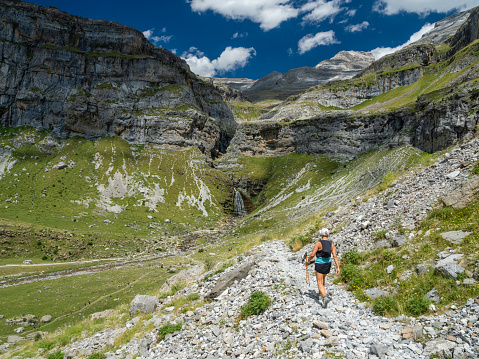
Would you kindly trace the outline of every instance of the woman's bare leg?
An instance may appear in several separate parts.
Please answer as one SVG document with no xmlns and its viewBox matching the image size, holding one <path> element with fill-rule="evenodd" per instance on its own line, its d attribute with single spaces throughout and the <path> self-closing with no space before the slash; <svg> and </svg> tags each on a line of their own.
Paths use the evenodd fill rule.
<svg viewBox="0 0 479 359">
<path fill-rule="evenodd" d="M 323 298 L 326 296 L 325 288 L 324 286 L 326 274 L 324 274 L 316 272 L 315 274 L 316 274 L 317 283 L 319 292 Z"/>
</svg>

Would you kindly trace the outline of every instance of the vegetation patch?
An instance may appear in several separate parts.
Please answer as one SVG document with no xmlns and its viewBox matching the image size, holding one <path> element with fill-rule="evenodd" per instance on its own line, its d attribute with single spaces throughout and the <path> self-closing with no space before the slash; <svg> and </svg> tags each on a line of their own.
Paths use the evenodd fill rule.
<svg viewBox="0 0 479 359">
<path fill-rule="evenodd" d="M 258 315 L 264 313 L 269 306 L 271 305 L 271 301 L 268 295 L 261 291 L 254 291 L 251 295 L 247 303 L 241 307 L 240 314 L 241 319 L 245 319 L 249 316 L 254 315 Z"/>
<path fill-rule="evenodd" d="M 157 334 L 158 332 L 157 339 L 160 341 L 165 339 L 166 335 L 175 333 L 176 331 L 180 331 L 182 328 L 182 323 L 173 324 L 169 323 L 167 323 L 158 329 Z"/>
</svg>

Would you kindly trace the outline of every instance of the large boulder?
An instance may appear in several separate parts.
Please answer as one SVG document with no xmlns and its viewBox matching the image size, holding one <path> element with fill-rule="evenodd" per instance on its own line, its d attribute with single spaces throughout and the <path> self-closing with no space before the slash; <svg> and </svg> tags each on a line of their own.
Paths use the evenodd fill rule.
<svg viewBox="0 0 479 359">
<path fill-rule="evenodd" d="M 450 193 L 442 199 L 443 203 L 447 206 L 450 206 L 456 209 L 462 209 L 466 207 L 473 199 L 479 197 L 479 176 L 464 183 Z"/>
<path fill-rule="evenodd" d="M 220 279 L 217 282 L 215 286 L 207 296 L 207 299 L 213 299 L 217 297 L 233 284 L 235 280 L 239 281 L 247 276 L 253 265 L 250 261 L 239 266 L 234 270 L 224 273 Z"/>
<path fill-rule="evenodd" d="M 147 313 L 148 314 L 154 312 L 157 307 L 158 307 L 159 303 L 157 298 L 153 296 L 143 295 L 136 295 L 132 302 L 131 303 L 129 311 L 129 314 L 132 315 L 139 312 Z"/>
<path fill-rule="evenodd" d="M 52 316 L 50 315 L 44 315 L 40 320 L 40 322 L 46 323 L 51 321 L 52 320 Z"/>
</svg>

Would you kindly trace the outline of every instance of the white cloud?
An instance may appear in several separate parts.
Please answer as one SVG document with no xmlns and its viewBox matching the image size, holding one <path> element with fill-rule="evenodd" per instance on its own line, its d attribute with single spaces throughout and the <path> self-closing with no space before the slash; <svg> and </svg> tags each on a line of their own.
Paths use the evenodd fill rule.
<svg viewBox="0 0 479 359">
<path fill-rule="evenodd" d="M 318 23 L 323 21 L 328 18 L 332 18 L 341 11 L 344 10 L 341 6 L 342 3 L 349 3 L 351 0 L 310 0 L 298 8 L 293 5 L 299 2 L 296 0 L 187 0 L 194 12 L 202 13 L 211 10 L 227 18 L 235 20 L 243 20 L 247 19 L 259 24 L 264 31 L 267 31 L 277 27 L 283 22 L 293 18 L 296 18 L 302 14 L 307 13 L 303 18 L 304 22 Z"/>
<path fill-rule="evenodd" d="M 422 14 L 427 14 L 431 12 L 436 12 L 441 13 L 453 10 L 463 10 L 474 7 L 478 5 L 477 0 L 400 0 L 402 1 L 394 0 L 377 0 L 373 8 L 373 10 L 390 15 L 396 14 L 403 11 L 406 12 Z"/>
<path fill-rule="evenodd" d="M 172 35 L 166 36 L 167 35 L 157 36 L 153 36 L 154 31 L 154 27 L 153 29 L 147 30 L 143 32 L 143 36 L 144 35 L 146 39 L 155 44 L 160 43 L 158 42 L 168 43 L 171 39 L 173 37 Z M 164 33 L 166 32 L 166 28 L 164 28 L 160 31 Z"/>
<path fill-rule="evenodd" d="M 347 10 L 346 15 L 350 17 L 354 17 L 357 11 L 356 9 L 352 9 L 348 11 Z"/>
<path fill-rule="evenodd" d="M 238 20 L 248 19 L 256 23 L 259 23 L 261 28 L 266 31 L 270 30 L 279 26 L 284 21 L 298 16 L 299 10 L 295 8 L 290 4 L 291 0 L 189 0 L 192 10 L 201 13 L 211 10 L 224 16 L 231 19 Z"/>
<path fill-rule="evenodd" d="M 364 21 L 362 23 L 353 25 L 350 25 L 345 28 L 346 31 L 351 32 L 360 32 L 365 29 L 368 28 L 370 22 Z"/>
<path fill-rule="evenodd" d="M 323 21 L 328 18 L 332 18 L 342 10 L 341 6 L 341 0 L 326 1 L 322 0 L 314 0 L 316 1 L 311 1 L 302 6 L 301 10 L 304 12 L 309 12 L 309 14 L 303 17 L 303 21 L 307 22 L 318 23 Z"/>
<path fill-rule="evenodd" d="M 341 43 L 335 39 L 335 32 L 331 30 L 327 32 L 320 32 L 315 35 L 309 34 L 300 39 L 298 43 L 298 53 L 303 54 L 318 46 L 323 45 L 337 44 Z"/>
<path fill-rule="evenodd" d="M 251 57 L 256 55 L 256 52 L 254 48 L 236 47 L 238 48 L 228 47 L 226 48 L 217 59 L 211 60 L 195 47 L 191 47 L 188 51 L 183 53 L 181 57 L 185 59 L 193 72 L 198 75 L 208 77 L 212 77 L 219 73 L 223 73 L 236 70 L 236 69 L 245 67 Z"/>
<path fill-rule="evenodd" d="M 291 56 L 293 55 L 293 51 L 292 48 L 289 48 L 287 51 L 288 55 Z"/>
<path fill-rule="evenodd" d="M 232 39 L 247 37 L 248 36 L 248 32 L 243 33 L 235 32 L 237 33 L 233 34 Z"/>
<path fill-rule="evenodd" d="M 393 53 L 420 39 L 423 35 L 434 28 L 434 24 L 432 24 L 426 23 L 419 31 L 413 34 L 407 42 L 403 44 L 393 48 L 389 47 L 381 47 L 374 49 L 370 51 L 374 56 L 376 60 L 388 54 Z"/>
</svg>

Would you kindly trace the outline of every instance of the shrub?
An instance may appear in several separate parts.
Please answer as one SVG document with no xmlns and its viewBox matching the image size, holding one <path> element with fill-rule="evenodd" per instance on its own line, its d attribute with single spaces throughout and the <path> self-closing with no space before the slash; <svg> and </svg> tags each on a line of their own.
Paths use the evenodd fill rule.
<svg viewBox="0 0 479 359">
<path fill-rule="evenodd" d="M 382 239 L 386 239 L 386 235 L 388 231 L 386 230 L 381 230 L 383 231 L 378 231 L 373 233 L 375 242 L 376 241 L 378 241 Z"/>
<path fill-rule="evenodd" d="M 351 264 L 355 265 L 359 265 L 361 260 L 361 254 L 356 251 L 351 251 L 344 254 L 341 259 L 343 265 Z"/>
<path fill-rule="evenodd" d="M 64 355 L 64 353 L 60 350 L 57 351 L 48 355 L 47 358 L 48 359 L 63 359 Z"/>
<path fill-rule="evenodd" d="M 87 359 L 104 359 L 106 355 L 98 353 L 94 353 L 90 355 Z"/>
<path fill-rule="evenodd" d="M 476 174 L 474 175 L 479 175 L 479 161 L 477 161 L 473 166 L 471 170 L 471 173 Z"/>
<path fill-rule="evenodd" d="M 359 273 L 359 274 L 352 278 L 350 282 L 348 284 L 348 290 L 353 291 L 357 289 L 362 289 L 366 287 L 367 285 L 366 281 L 362 273 Z"/>
<path fill-rule="evenodd" d="M 55 344 L 55 342 L 48 340 L 44 340 L 40 342 L 39 343 L 39 348 L 47 350 L 49 350 L 53 348 Z"/>
<path fill-rule="evenodd" d="M 158 340 L 163 340 L 166 336 L 167 334 L 171 334 L 182 329 L 182 323 L 174 324 L 167 323 L 158 329 Z"/>
<path fill-rule="evenodd" d="M 197 293 L 192 293 L 188 295 L 186 299 L 191 302 L 191 301 L 198 300 L 199 298 L 199 294 Z"/>
<path fill-rule="evenodd" d="M 372 309 L 376 314 L 383 315 L 390 314 L 396 311 L 397 309 L 397 305 L 396 301 L 392 298 L 388 297 L 380 297 L 376 299 L 375 298 Z"/>
<path fill-rule="evenodd" d="M 416 316 L 416 317 L 426 313 L 428 310 L 430 303 L 428 299 L 424 297 L 417 296 L 409 299 L 406 304 L 406 312 L 411 315 Z"/>
<path fill-rule="evenodd" d="M 248 317 L 248 316 L 261 314 L 271 305 L 271 301 L 268 295 L 261 291 L 254 291 L 251 295 L 247 303 L 241 307 L 241 317 L 244 318 Z"/>
<path fill-rule="evenodd" d="M 340 280 L 346 283 L 347 283 L 354 279 L 355 277 L 362 276 L 361 270 L 357 265 L 353 264 L 347 264 L 347 265 L 343 267 L 340 273 Z"/>
</svg>

